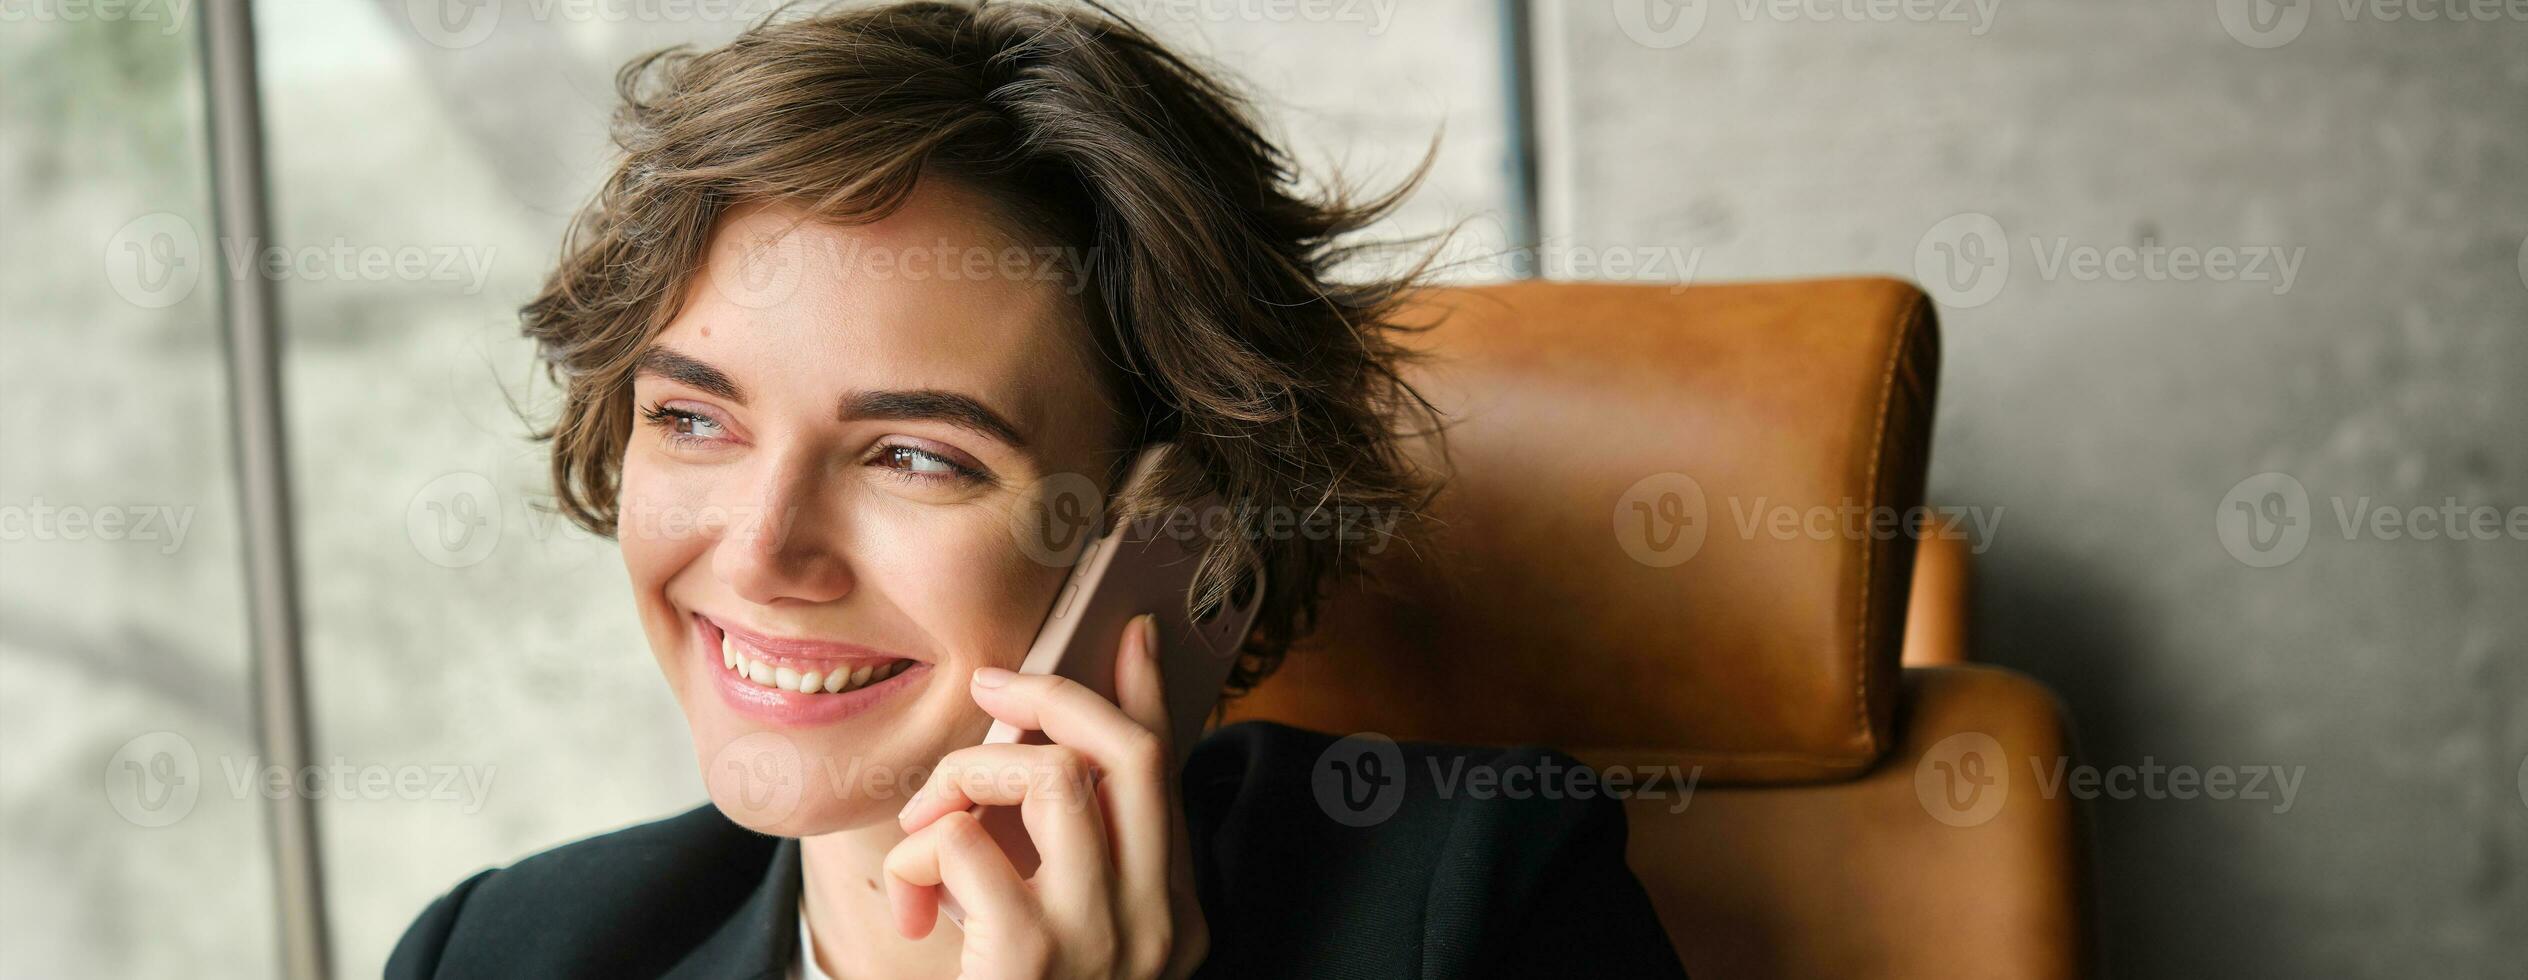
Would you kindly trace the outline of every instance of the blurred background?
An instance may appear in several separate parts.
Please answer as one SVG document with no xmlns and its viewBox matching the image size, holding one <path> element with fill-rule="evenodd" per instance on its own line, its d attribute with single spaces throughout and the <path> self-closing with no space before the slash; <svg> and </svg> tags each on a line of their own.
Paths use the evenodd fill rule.
<svg viewBox="0 0 2528 980">
<path fill-rule="evenodd" d="M 2528 280 L 2528 4 L 2432 0 L 1695 0 L 1117 0 L 1115 7 L 1241 77 L 1306 166 L 1374 187 L 1402 178 L 1436 137 L 1435 172 L 1385 235 L 1457 230 L 1450 276 L 1690 281 L 1884 272 L 1918 281 L 1938 300 L 1947 342 L 1929 499 L 1979 514 L 1976 657 L 2041 679 L 2064 697 L 2086 759 L 2109 766 L 2274 766 L 2303 773 L 2290 800 L 2094 799 L 2101 954 L 2114 975 L 2517 976 L 2528 938 Z M 290 468 L 313 759 L 340 772 L 314 800 L 335 970 L 369 976 L 422 905 L 473 870 L 703 800 L 686 736 L 639 636 L 615 551 L 550 512 L 544 459 L 518 415 L 551 404 L 514 320 L 606 163 L 612 70 L 638 51 L 726 39 L 768 12 L 762 0 L 267 0 L 255 6 Z M 272 975 L 279 970 L 268 793 L 282 793 L 257 751 L 244 548 L 219 299 L 258 259 L 215 239 L 200 16 L 188 0 L 0 0 L 0 826 L 0 975 Z M 2215 524 L 2225 506 L 2276 500 L 2312 533 L 2246 543 Z M 2404 533 L 2362 519 L 2374 508 L 2399 511 Z"/>
</svg>

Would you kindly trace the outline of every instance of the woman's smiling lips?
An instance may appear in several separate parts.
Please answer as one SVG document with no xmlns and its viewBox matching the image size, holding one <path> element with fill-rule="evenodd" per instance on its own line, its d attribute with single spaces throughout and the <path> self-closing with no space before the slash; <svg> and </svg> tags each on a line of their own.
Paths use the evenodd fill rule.
<svg viewBox="0 0 2528 980">
<path fill-rule="evenodd" d="M 858 645 L 772 636 L 729 625 L 698 613 L 694 614 L 695 666 L 733 710 L 776 725 L 801 727 L 831 724 L 863 712 L 927 678 L 931 664 Z"/>
</svg>

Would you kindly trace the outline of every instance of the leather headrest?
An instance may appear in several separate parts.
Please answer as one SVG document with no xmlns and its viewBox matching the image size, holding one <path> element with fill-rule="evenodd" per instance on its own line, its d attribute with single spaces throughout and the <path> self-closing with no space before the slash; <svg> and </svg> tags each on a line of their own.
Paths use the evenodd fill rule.
<svg viewBox="0 0 2528 980">
<path fill-rule="evenodd" d="M 1843 280 L 1694 286 L 1526 282 L 1424 293 L 1411 318 L 1437 324 L 1411 342 L 1433 357 L 1408 375 L 1447 419 L 1448 485 L 1432 508 L 1426 547 L 1388 549 L 1370 559 L 1372 579 L 1333 585 L 1318 628 L 1257 691 L 1230 703 L 1225 719 L 1271 718 L 1322 730 L 1484 744 L 1549 743 L 1594 764 L 1703 766 L 1706 781 L 1810 781 L 1859 775 L 1889 746 L 1914 538 L 1890 531 L 1920 505 L 1939 354 L 1933 312 L 1920 290 L 1894 279 Z"/>
</svg>

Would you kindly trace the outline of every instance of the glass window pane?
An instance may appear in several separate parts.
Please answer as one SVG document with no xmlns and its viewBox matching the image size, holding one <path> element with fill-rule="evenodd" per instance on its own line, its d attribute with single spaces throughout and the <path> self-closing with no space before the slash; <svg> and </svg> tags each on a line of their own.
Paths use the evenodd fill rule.
<svg viewBox="0 0 2528 980">
<path fill-rule="evenodd" d="M 277 967 L 269 850 L 250 705 L 243 586 L 225 382 L 194 25 L 148 7 L 112 12 L 42 4 L 0 25 L 0 211 L 8 233 L 0 238 L 0 713 L 9 750 L 0 761 L 0 945 L 9 975 L 57 977 L 270 976 Z"/>
</svg>

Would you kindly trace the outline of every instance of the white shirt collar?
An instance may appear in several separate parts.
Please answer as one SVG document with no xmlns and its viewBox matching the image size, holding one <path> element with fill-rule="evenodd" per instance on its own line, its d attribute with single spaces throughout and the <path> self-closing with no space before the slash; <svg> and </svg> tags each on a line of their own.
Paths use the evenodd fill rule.
<svg viewBox="0 0 2528 980">
<path fill-rule="evenodd" d="M 818 965 L 811 933 L 803 902 L 799 914 L 798 934 L 799 942 L 797 959 L 788 975 L 793 980 L 833 980 Z"/>
<path fill-rule="evenodd" d="M 804 853 L 802 848 L 800 859 L 801 886 L 798 907 L 798 957 L 787 974 L 788 980 L 833 980 L 818 965 L 810 927 L 805 911 L 806 898 Z"/>
</svg>

